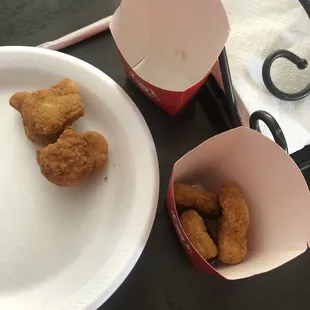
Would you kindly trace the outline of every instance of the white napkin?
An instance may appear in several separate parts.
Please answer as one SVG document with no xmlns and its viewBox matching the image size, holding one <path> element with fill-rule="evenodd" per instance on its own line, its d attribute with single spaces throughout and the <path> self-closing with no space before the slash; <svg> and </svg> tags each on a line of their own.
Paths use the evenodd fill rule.
<svg viewBox="0 0 310 310">
<path fill-rule="evenodd" d="M 307 144 L 310 144 L 310 95 L 302 100 L 294 102 L 281 101 L 269 93 L 263 84 L 262 75 L 262 64 L 266 57 L 272 52 L 278 49 L 287 49 L 306 59 L 310 62 L 310 21 L 298 0 L 222 0 L 230 22 L 231 34 L 227 46 L 227 50 L 233 82 L 238 99 L 239 112 L 245 125 L 248 125 L 249 115 L 257 110 L 265 110 L 272 114 L 279 123 L 287 140 L 290 154 L 302 148 Z M 276 61 L 271 72 L 274 83 L 282 90 L 289 92 L 295 92 L 302 89 L 310 83 L 310 69 L 299 70 L 288 61 L 282 59 Z M 269 131 L 261 126 L 263 133 L 271 137 Z"/>
</svg>

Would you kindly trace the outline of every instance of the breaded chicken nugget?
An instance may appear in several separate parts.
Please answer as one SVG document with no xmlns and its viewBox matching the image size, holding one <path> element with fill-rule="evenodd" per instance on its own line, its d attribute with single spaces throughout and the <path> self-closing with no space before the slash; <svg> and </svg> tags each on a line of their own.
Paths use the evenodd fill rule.
<svg viewBox="0 0 310 310">
<path fill-rule="evenodd" d="M 31 93 L 27 92 L 19 92 L 13 95 L 10 99 L 10 105 L 21 113 L 26 135 L 32 141 L 39 144 L 48 144 L 56 141 L 66 126 L 70 125 L 80 117 L 84 115 L 84 109 L 77 85 L 71 79 L 64 79 L 54 86 L 46 89 L 40 89 Z"/>
<path fill-rule="evenodd" d="M 95 160 L 88 143 L 84 138 L 83 134 L 76 131 L 71 127 L 67 127 L 61 135 L 57 142 L 37 151 L 37 161 L 44 177 L 54 184 L 61 186 L 69 186 L 78 184 L 90 174 L 93 168 Z"/>
<path fill-rule="evenodd" d="M 218 232 L 217 236 L 218 238 L 219 258 L 223 263 L 232 264 L 237 264 L 244 260 L 247 253 L 247 233 L 250 221 L 250 219 L 247 204 L 239 187 L 234 181 L 229 181 L 225 183 L 220 192 L 219 198 L 222 211 L 222 215 L 218 222 Z"/>
<path fill-rule="evenodd" d="M 50 181 L 55 184 L 61 186 L 69 186 L 78 184 L 92 172 L 99 171 L 106 165 L 108 158 L 108 145 L 106 140 L 102 135 L 95 131 L 91 131 L 84 134 L 78 132 L 72 127 L 68 125 L 56 143 L 49 145 L 41 150 L 37 151 L 37 161 L 41 169 L 41 173 Z"/>
<path fill-rule="evenodd" d="M 89 131 L 84 134 L 85 139 L 88 143 L 91 151 L 94 157 L 94 163 L 92 171 L 95 172 L 99 171 L 104 168 L 107 163 L 108 159 L 108 144 L 105 138 L 100 133 L 93 131 Z"/>
<path fill-rule="evenodd" d="M 206 227 L 203 220 L 199 214 L 194 210 L 187 210 L 180 215 L 180 221 L 184 231 L 188 237 L 188 238 L 194 247 L 197 251 L 204 259 L 209 260 L 215 258 L 218 254 L 218 250 L 215 244 L 212 239 L 207 232 Z"/>
<path fill-rule="evenodd" d="M 220 213 L 220 209 L 217 194 L 211 191 L 201 190 L 185 184 L 179 183 L 174 183 L 174 190 L 175 202 L 179 211 L 185 210 L 190 208 L 194 209 L 202 215 L 208 217 L 213 218 L 218 217 Z"/>
</svg>

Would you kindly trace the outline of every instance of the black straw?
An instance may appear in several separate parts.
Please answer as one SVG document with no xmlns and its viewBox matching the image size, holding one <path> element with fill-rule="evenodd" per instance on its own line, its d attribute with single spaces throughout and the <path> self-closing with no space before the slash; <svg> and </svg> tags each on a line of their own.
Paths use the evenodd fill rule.
<svg viewBox="0 0 310 310">
<path fill-rule="evenodd" d="M 234 127 L 238 127 L 241 126 L 241 122 L 239 116 L 236 103 L 231 76 L 229 66 L 226 50 L 226 48 L 224 47 L 219 57 L 219 62 L 223 81 L 225 93 L 228 103 L 228 107 L 230 114 L 232 123 Z"/>
</svg>

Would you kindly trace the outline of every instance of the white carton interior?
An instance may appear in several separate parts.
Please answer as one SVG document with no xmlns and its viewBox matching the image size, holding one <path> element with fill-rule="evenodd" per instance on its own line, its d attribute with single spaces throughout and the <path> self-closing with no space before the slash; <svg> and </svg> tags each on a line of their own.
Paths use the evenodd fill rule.
<svg viewBox="0 0 310 310">
<path fill-rule="evenodd" d="M 238 265 L 218 267 L 217 271 L 227 279 L 239 279 L 271 270 L 289 261 L 304 252 L 310 239 L 310 199 L 308 187 L 299 169 L 290 157 L 272 141 L 261 134 L 245 127 L 241 127 L 224 133 L 208 140 L 178 161 L 175 166 L 175 180 L 180 180 L 202 184 L 204 188 L 218 191 L 226 180 L 235 180 L 241 187 L 248 204 L 251 219 L 248 237 L 248 254 L 245 261 Z"/>
<path fill-rule="evenodd" d="M 153 85 L 167 90 L 182 91 L 199 82 L 211 69 L 227 40 L 229 32 L 229 26 L 226 14 L 221 2 L 217 0 L 168 0 L 123 0 L 111 20 L 110 28 L 115 41 L 123 57 L 139 76 Z"/>
</svg>

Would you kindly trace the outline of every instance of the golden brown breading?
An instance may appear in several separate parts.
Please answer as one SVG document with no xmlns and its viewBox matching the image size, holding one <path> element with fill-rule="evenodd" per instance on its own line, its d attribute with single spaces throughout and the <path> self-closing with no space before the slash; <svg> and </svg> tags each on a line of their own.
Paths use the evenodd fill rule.
<svg viewBox="0 0 310 310">
<path fill-rule="evenodd" d="M 247 204 L 239 187 L 234 181 L 229 181 L 225 183 L 220 192 L 219 198 L 222 211 L 222 215 L 218 222 L 218 239 L 219 257 L 222 262 L 229 264 L 237 264 L 244 260 L 247 253 L 247 233 L 250 221 L 250 219 Z"/>
<path fill-rule="evenodd" d="M 50 88 L 44 89 L 40 89 L 31 93 L 27 92 L 19 92 L 13 95 L 10 99 L 10 105 L 21 113 L 26 135 L 32 141 L 39 144 L 46 144 L 55 142 L 58 138 L 66 126 L 70 125 L 80 117 L 84 115 L 84 109 L 77 85 L 71 79 L 64 79 L 57 84 Z"/>
<path fill-rule="evenodd" d="M 180 215 L 180 221 L 184 231 L 188 237 L 188 238 L 194 247 L 197 251 L 204 259 L 209 260 L 215 258 L 218 254 L 218 250 L 214 242 L 207 232 L 206 227 L 203 220 L 199 214 L 194 210 L 187 210 Z"/>
<path fill-rule="evenodd" d="M 71 127 L 67 127 L 61 135 L 57 142 L 46 147 L 41 150 L 37 151 L 37 161 L 40 167 L 42 175 L 51 182 L 60 186 L 69 186 L 78 184 L 91 173 L 94 165 L 94 156 L 91 151 L 87 141 L 84 138 L 83 134 L 76 131 Z"/>
<path fill-rule="evenodd" d="M 10 99 L 9 102 L 11 106 L 12 107 L 18 111 L 21 112 L 21 109 L 24 102 L 27 99 L 31 96 L 31 93 L 25 91 L 23 92 L 18 92 L 13 95 Z"/>
<path fill-rule="evenodd" d="M 212 218 L 218 217 L 220 213 L 220 209 L 217 194 L 211 191 L 200 190 L 189 185 L 184 184 L 180 183 L 174 183 L 174 190 L 175 202 L 179 211 L 185 210 L 190 208 L 194 209 L 202 215 L 207 217 Z"/>
<path fill-rule="evenodd" d="M 86 140 L 87 141 L 90 147 L 92 153 L 94 157 L 94 165 L 92 171 L 95 172 L 99 171 L 104 168 L 108 160 L 108 144 L 106 140 L 102 135 L 97 132 L 93 131 L 89 131 L 84 134 L 85 141 Z"/>
</svg>

